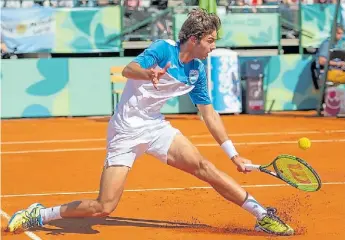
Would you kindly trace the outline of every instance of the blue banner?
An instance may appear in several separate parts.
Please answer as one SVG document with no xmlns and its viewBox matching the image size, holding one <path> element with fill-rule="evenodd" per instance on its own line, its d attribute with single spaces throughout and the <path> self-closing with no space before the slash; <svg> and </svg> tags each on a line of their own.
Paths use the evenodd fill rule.
<svg viewBox="0 0 345 240">
<path fill-rule="evenodd" d="M 1 40 L 6 46 L 9 52 L 21 53 L 44 52 L 50 52 L 54 45 L 55 33 L 55 19 L 54 14 L 55 10 L 52 8 L 45 8 L 36 7 L 32 8 L 2 8 L 1 17 Z"/>
</svg>

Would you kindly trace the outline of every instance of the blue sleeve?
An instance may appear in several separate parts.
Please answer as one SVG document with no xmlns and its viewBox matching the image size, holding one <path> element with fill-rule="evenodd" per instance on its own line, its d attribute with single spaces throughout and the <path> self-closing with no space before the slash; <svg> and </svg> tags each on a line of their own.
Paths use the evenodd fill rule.
<svg viewBox="0 0 345 240">
<path fill-rule="evenodd" d="M 205 69 L 204 64 L 200 63 L 198 70 L 199 70 L 199 77 L 195 85 L 195 86 L 189 94 L 190 97 L 194 105 L 198 104 L 205 105 L 211 104 L 211 101 L 209 95 L 208 89 L 208 85 L 206 73 Z"/>
<path fill-rule="evenodd" d="M 158 64 L 165 58 L 166 54 L 166 48 L 167 50 L 166 44 L 164 40 L 158 40 L 153 43 L 139 55 L 133 60 L 133 61 L 137 63 L 143 68 L 147 69 L 152 67 Z"/>
<path fill-rule="evenodd" d="M 326 40 L 320 45 L 319 52 L 319 57 L 321 56 L 327 58 L 328 56 L 328 48 L 329 42 L 330 41 Z"/>
</svg>

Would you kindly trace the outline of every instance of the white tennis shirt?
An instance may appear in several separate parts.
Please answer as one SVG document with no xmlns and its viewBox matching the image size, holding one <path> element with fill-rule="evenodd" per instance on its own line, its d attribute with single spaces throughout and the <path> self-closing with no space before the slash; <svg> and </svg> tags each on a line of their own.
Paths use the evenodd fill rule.
<svg viewBox="0 0 345 240">
<path fill-rule="evenodd" d="M 170 40 L 158 40 L 153 43 L 142 53 L 134 59 L 141 67 L 146 69 L 154 67 L 159 68 L 164 68 L 169 61 L 170 67 L 165 75 L 161 77 L 157 85 L 158 91 L 153 85 L 151 81 L 145 80 L 136 80 L 128 79 L 125 86 L 123 93 L 114 113 L 112 120 L 117 131 L 126 132 L 135 131 L 146 126 L 153 126 L 160 123 L 164 120 L 164 116 L 160 112 L 160 110 L 166 102 L 171 98 L 183 95 L 188 93 L 191 99 L 194 104 L 202 104 L 206 105 L 211 103 L 207 87 L 207 79 L 204 65 L 199 59 L 195 59 L 187 63 L 183 63 L 179 60 L 180 44 Z"/>
</svg>

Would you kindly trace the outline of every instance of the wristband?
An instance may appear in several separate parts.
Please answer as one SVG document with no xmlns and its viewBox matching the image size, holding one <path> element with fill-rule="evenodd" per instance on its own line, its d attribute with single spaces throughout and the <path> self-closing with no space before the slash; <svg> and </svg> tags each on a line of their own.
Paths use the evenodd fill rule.
<svg viewBox="0 0 345 240">
<path fill-rule="evenodd" d="M 235 156 L 239 154 L 238 153 L 235 148 L 231 140 L 228 140 L 223 143 L 222 144 L 221 146 L 222 148 L 231 159 Z"/>
</svg>

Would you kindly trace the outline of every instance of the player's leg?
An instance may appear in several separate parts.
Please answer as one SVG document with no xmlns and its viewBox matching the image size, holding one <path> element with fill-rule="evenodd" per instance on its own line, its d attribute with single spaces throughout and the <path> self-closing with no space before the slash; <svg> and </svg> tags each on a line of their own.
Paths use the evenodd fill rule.
<svg viewBox="0 0 345 240">
<path fill-rule="evenodd" d="M 180 134 L 177 134 L 171 144 L 167 156 L 167 164 L 183 171 L 191 174 L 208 183 L 221 195 L 226 199 L 238 205 L 254 215 L 257 219 L 256 229 L 262 231 L 274 234 L 283 235 L 291 235 L 294 233 L 293 229 L 283 222 L 275 215 L 276 211 L 272 208 L 267 209 L 262 206 L 233 179 L 218 169 L 209 161 L 202 156 L 197 149 L 187 138 Z"/>
<path fill-rule="evenodd" d="M 100 188 L 99 194 L 97 199 L 83 200 L 76 201 L 66 204 L 62 205 L 60 210 L 60 214 L 62 218 L 89 217 L 102 217 L 107 216 L 112 213 L 115 209 L 122 195 L 124 188 L 126 178 L 130 169 L 128 166 L 110 166 L 104 168 L 101 179 Z M 43 215 L 43 222 L 46 223 Z M 49 212 L 50 208 L 45 211 Z"/>
<path fill-rule="evenodd" d="M 108 138 L 108 148 L 106 160 L 100 183 L 100 191 L 97 199 L 88 199 L 76 201 L 59 206 L 45 208 L 40 204 L 36 203 L 31 205 L 28 209 L 19 211 L 14 214 L 10 220 L 7 229 L 12 232 L 19 230 L 19 231 L 42 225 L 47 223 L 50 221 L 62 218 L 89 217 L 103 217 L 109 215 L 116 207 L 123 192 L 124 186 L 129 170 L 132 166 L 136 158 L 143 154 L 147 148 L 145 144 L 139 144 L 138 146 L 131 136 L 125 135 L 127 136 L 116 135 L 113 131 L 109 131 Z"/>
<path fill-rule="evenodd" d="M 122 195 L 126 179 L 130 168 L 127 166 L 110 166 L 104 168 L 101 179 L 100 187 L 100 191 L 97 199 L 90 199 L 80 200 L 54 207 L 44 208 L 41 204 L 35 203 L 31 205 L 28 209 L 16 212 L 11 218 L 8 225 L 7 230 L 13 232 L 26 230 L 34 227 L 41 226 L 53 220 L 64 218 L 93 217 L 105 217 L 114 211 Z"/>
<path fill-rule="evenodd" d="M 215 190 L 228 200 L 240 205 L 242 205 L 246 197 L 246 191 L 231 178 L 219 170 L 210 162 L 201 156 L 197 148 L 185 137 L 176 129 L 172 128 L 170 124 L 166 124 L 165 126 L 158 129 L 152 134 L 156 135 L 148 151 L 148 153 L 156 157 L 162 161 L 174 167 L 189 173 L 208 183 L 215 188 Z"/>
<path fill-rule="evenodd" d="M 213 164 L 202 156 L 197 149 L 187 138 L 182 135 L 176 135 L 170 146 L 167 156 L 167 164 L 191 174 L 208 183 L 221 195 L 226 199 L 240 206 L 255 216 L 257 219 L 256 229 L 259 230 L 274 234 L 283 235 L 289 235 L 293 234 L 293 229 L 278 218 L 275 214 L 275 210 L 271 209 L 267 209 L 262 206 L 238 184 L 235 180 L 216 168 Z"/>
<path fill-rule="evenodd" d="M 107 153 L 103 170 L 100 181 L 99 192 L 97 199 L 81 200 L 72 202 L 61 206 L 60 211 L 60 216 L 63 218 L 86 217 L 103 217 L 108 215 L 114 211 L 123 193 L 125 183 L 128 173 L 136 158 L 143 153 L 143 150 L 139 151 L 136 144 L 130 134 L 124 136 L 116 132 L 112 120 L 108 123 L 107 146 Z M 49 208 L 44 211 L 42 215 L 44 224 L 54 219 L 50 213 L 54 211 L 54 208 Z M 45 212 L 47 217 L 44 216 Z"/>
<path fill-rule="evenodd" d="M 174 139 L 172 143 L 168 152 L 167 163 L 169 165 L 191 174 L 204 181 L 208 183 L 221 195 L 228 200 L 241 206 L 244 202 L 246 198 L 247 194 L 246 192 L 235 180 L 216 168 L 212 163 L 203 157 L 195 146 L 183 135 L 179 134 Z"/>
</svg>

